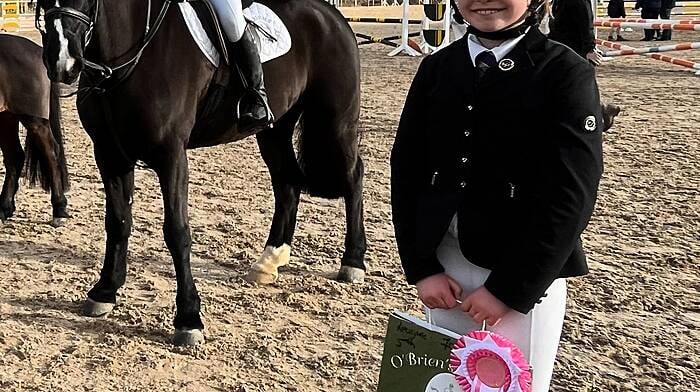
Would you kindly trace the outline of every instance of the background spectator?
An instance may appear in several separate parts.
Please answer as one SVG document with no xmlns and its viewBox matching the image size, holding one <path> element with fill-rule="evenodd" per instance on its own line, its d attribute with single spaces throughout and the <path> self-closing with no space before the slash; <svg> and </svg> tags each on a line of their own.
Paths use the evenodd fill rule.
<svg viewBox="0 0 700 392">
<path fill-rule="evenodd" d="M 552 9 L 553 17 L 549 24 L 550 31 L 549 38 L 565 45 L 573 50 L 582 57 L 586 58 L 596 65 L 600 65 L 602 61 L 602 57 L 595 49 L 595 36 L 593 24 L 593 11 L 589 0 L 554 0 Z"/>
<path fill-rule="evenodd" d="M 661 0 L 660 19 L 671 19 L 671 14 L 672 10 L 676 5 L 676 0 Z M 668 29 L 662 30 L 658 40 L 667 41 L 672 39 L 672 30 Z"/>
<path fill-rule="evenodd" d="M 662 0 L 637 0 L 635 6 L 635 10 L 641 9 L 641 17 L 644 19 L 658 19 L 660 14 Z M 644 37 L 641 41 L 651 41 L 654 39 L 655 33 L 659 30 L 653 29 L 644 29 Z"/>
<path fill-rule="evenodd" d="M 608 17 L 613 18 L 626 18 L 626 13 L 624 4 L 624 0 L 610 0 L 608 4 L 607 11 Z M 621 34 L 621 27 L 612 27 L 608 36 L 608 40 L 611 41 L 615 40 L 620 41 L 625 41 Z"/>
</svg>

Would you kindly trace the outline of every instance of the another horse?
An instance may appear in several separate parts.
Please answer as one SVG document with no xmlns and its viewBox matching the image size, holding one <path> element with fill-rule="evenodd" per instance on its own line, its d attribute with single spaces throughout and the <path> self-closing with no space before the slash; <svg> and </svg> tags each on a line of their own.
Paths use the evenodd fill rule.
<svg viewBox="0 0 700 392">
<path fill-rule="evenodd" d="M 15 195 L 19 187 L 19 180 L 23 169 L 26 165 L 24 173 L 32 185 L 40 184 L 44 190 L 51 191 L 51 200 L 53 208 L 52 226 L 58 226 L 69 216 L 66 210 L 67 202 L 64 193 L 68 188 L 69 184 L 63 145 L 60 116 L 59 87 L 49 81 L 42 60 L 42 48 L 28 39 L 12 35 L 0 34 L 0 145 L 6 172 L 0 200 L 0 220 L 5 221 L 15 213 Z M 25 145 L 26 155 L 20 142 L 19 123 L 27 129 Z"/>
<path fill-rule="evenodd" d="M 203 119 L 201 114 L 216 71 L 191 38 L 174 0 L 45 0 L 39 2 L 45 17 L 45 59 L 51 80 L 71 83 L 83 71 L 80 86 L 86 88 L 98 81 L 102 90 L 95 93 L 88 91 L 78 95 L 78 110 L 84 125 L 93 142 L 96 161 L 103 179 L 106 196 L 106 253 L 99 281 L 90 291 L 83 312 L 90 316 L 98 316 L 111 311 L 116 301 L 116 292 L 125 282 L 127 245 L 132 225 L 131 203 L 134 186 L 134 166 L 137 160 L 143 161 L 158 174 L 164 201 L 164 236 L 174 262 L 177 280 L 175 344 L 192 345 L 203 341 L 200 301 L 190 270 L 191 239 L 188 218 L 188 148 L 209 146 L 236 141 L 250 135 L 236 126 L 233 101 Z M 362 182 L 363 165 L 359 155 L 360 63 L 354 34 L 342 15 L 333 7 L 320 0 L 261 0 L 281 18 L 290 32 L 293 44 L 290 52 L 264 65 L 265 79 L 271 106 L 277 120 L 273 127 L 256 135 L 261 153 L 270 171 L 275 199 L 275 210 L 269 235 L 263 255 L 251 270 L 249 277 L 260 283 L 269 283 L 277 277 L 277 268 L 289 261 L 291 243 L 295 227 L 300 191 L 304 190 L 315 196 L 345 199 L 347 232 L 338 280 L 358 281 L 364 278 L 366 242 L 363 220 Z M 297 158 L 292 140 L 297 123 L 300 128 Z"/>
</svg>

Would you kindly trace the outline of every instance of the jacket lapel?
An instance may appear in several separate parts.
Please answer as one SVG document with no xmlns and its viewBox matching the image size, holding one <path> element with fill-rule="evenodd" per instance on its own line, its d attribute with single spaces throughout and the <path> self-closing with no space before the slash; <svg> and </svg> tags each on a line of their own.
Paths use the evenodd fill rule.
<svg viewBox="0 0 700 392">
<path fill-rule="evenodd" d="M 544 54 L 544 46 L 546 39 L 539 31 L 538 29 L 533 27 L 526 34 L 522 41 L 518 43 L 512 51 L 499 61 L 498 65 L 489 69 L 479 82 L 478 86 L 480 91 L 489 91 L 498 92 L 499 96 L 507 97 L 517 92 L 530 81 L 531 70 L 534 68 Z"/>
<path fill-rule="evenodd" d="M 495 67 L 489 69 L 479 83 L 478 88 L 480 92 L 491 91 L 502 97 L 510 96 L 519 91 L 530 79 L 530 71 L 539 61 L 544 54 L 544 45 L 547 39 L 535 28 L 531 28 L 521 42 Z M 478 94 L 476 82 L 476 70 L 470 58 L 468 44 L 468 34 L 464 36 L 443 50 L 455 51 L 447 57 L 447 67 L 443 83 L 439 83 L 434 93 L 441 96 L 459 107 L 466 107 L 467 103 L 473 103 Z"/>
</svg>

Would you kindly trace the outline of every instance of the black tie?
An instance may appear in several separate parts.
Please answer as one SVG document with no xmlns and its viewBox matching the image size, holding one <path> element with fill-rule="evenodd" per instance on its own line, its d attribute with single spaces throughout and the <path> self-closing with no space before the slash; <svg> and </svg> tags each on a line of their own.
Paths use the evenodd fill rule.
<svg viewBox="0 0 700 392">
<path fill-rule="evenodd" d="M 485 73 L 488 69 L 498 64 L 495 55 L 491 51 L 487 50 L 478 54 L 475 59 L 475 64 L 478 71 L 478 77 L 481 78 Z"/>
</svg>

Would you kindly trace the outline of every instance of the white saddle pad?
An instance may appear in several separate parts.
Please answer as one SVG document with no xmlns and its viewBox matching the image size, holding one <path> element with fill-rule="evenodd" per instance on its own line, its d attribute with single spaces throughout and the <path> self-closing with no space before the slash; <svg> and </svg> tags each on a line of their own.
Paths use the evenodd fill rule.
<svg viewBox="0 0 700 392">
<path fill-rule="evenodd" d="M 243 11 L 247 20 L 252 21 L 268 34 L 262 32 L 258 32 L 258 39 L 256 40 L 261 60 L 263 63 L 284 55 L 291 49 L 291 36 L 283 21 L 269 8 L 264 5 L 258 3 L 254 3 Z M 220 62 L 220 55 L 218 51 L 207 35 L 195 11 L 188 2 L 179 3 L 179 5 L 182 15 L 193 38 L 202 52 L 213 65 L 218 67 Z"/>
</svg>

